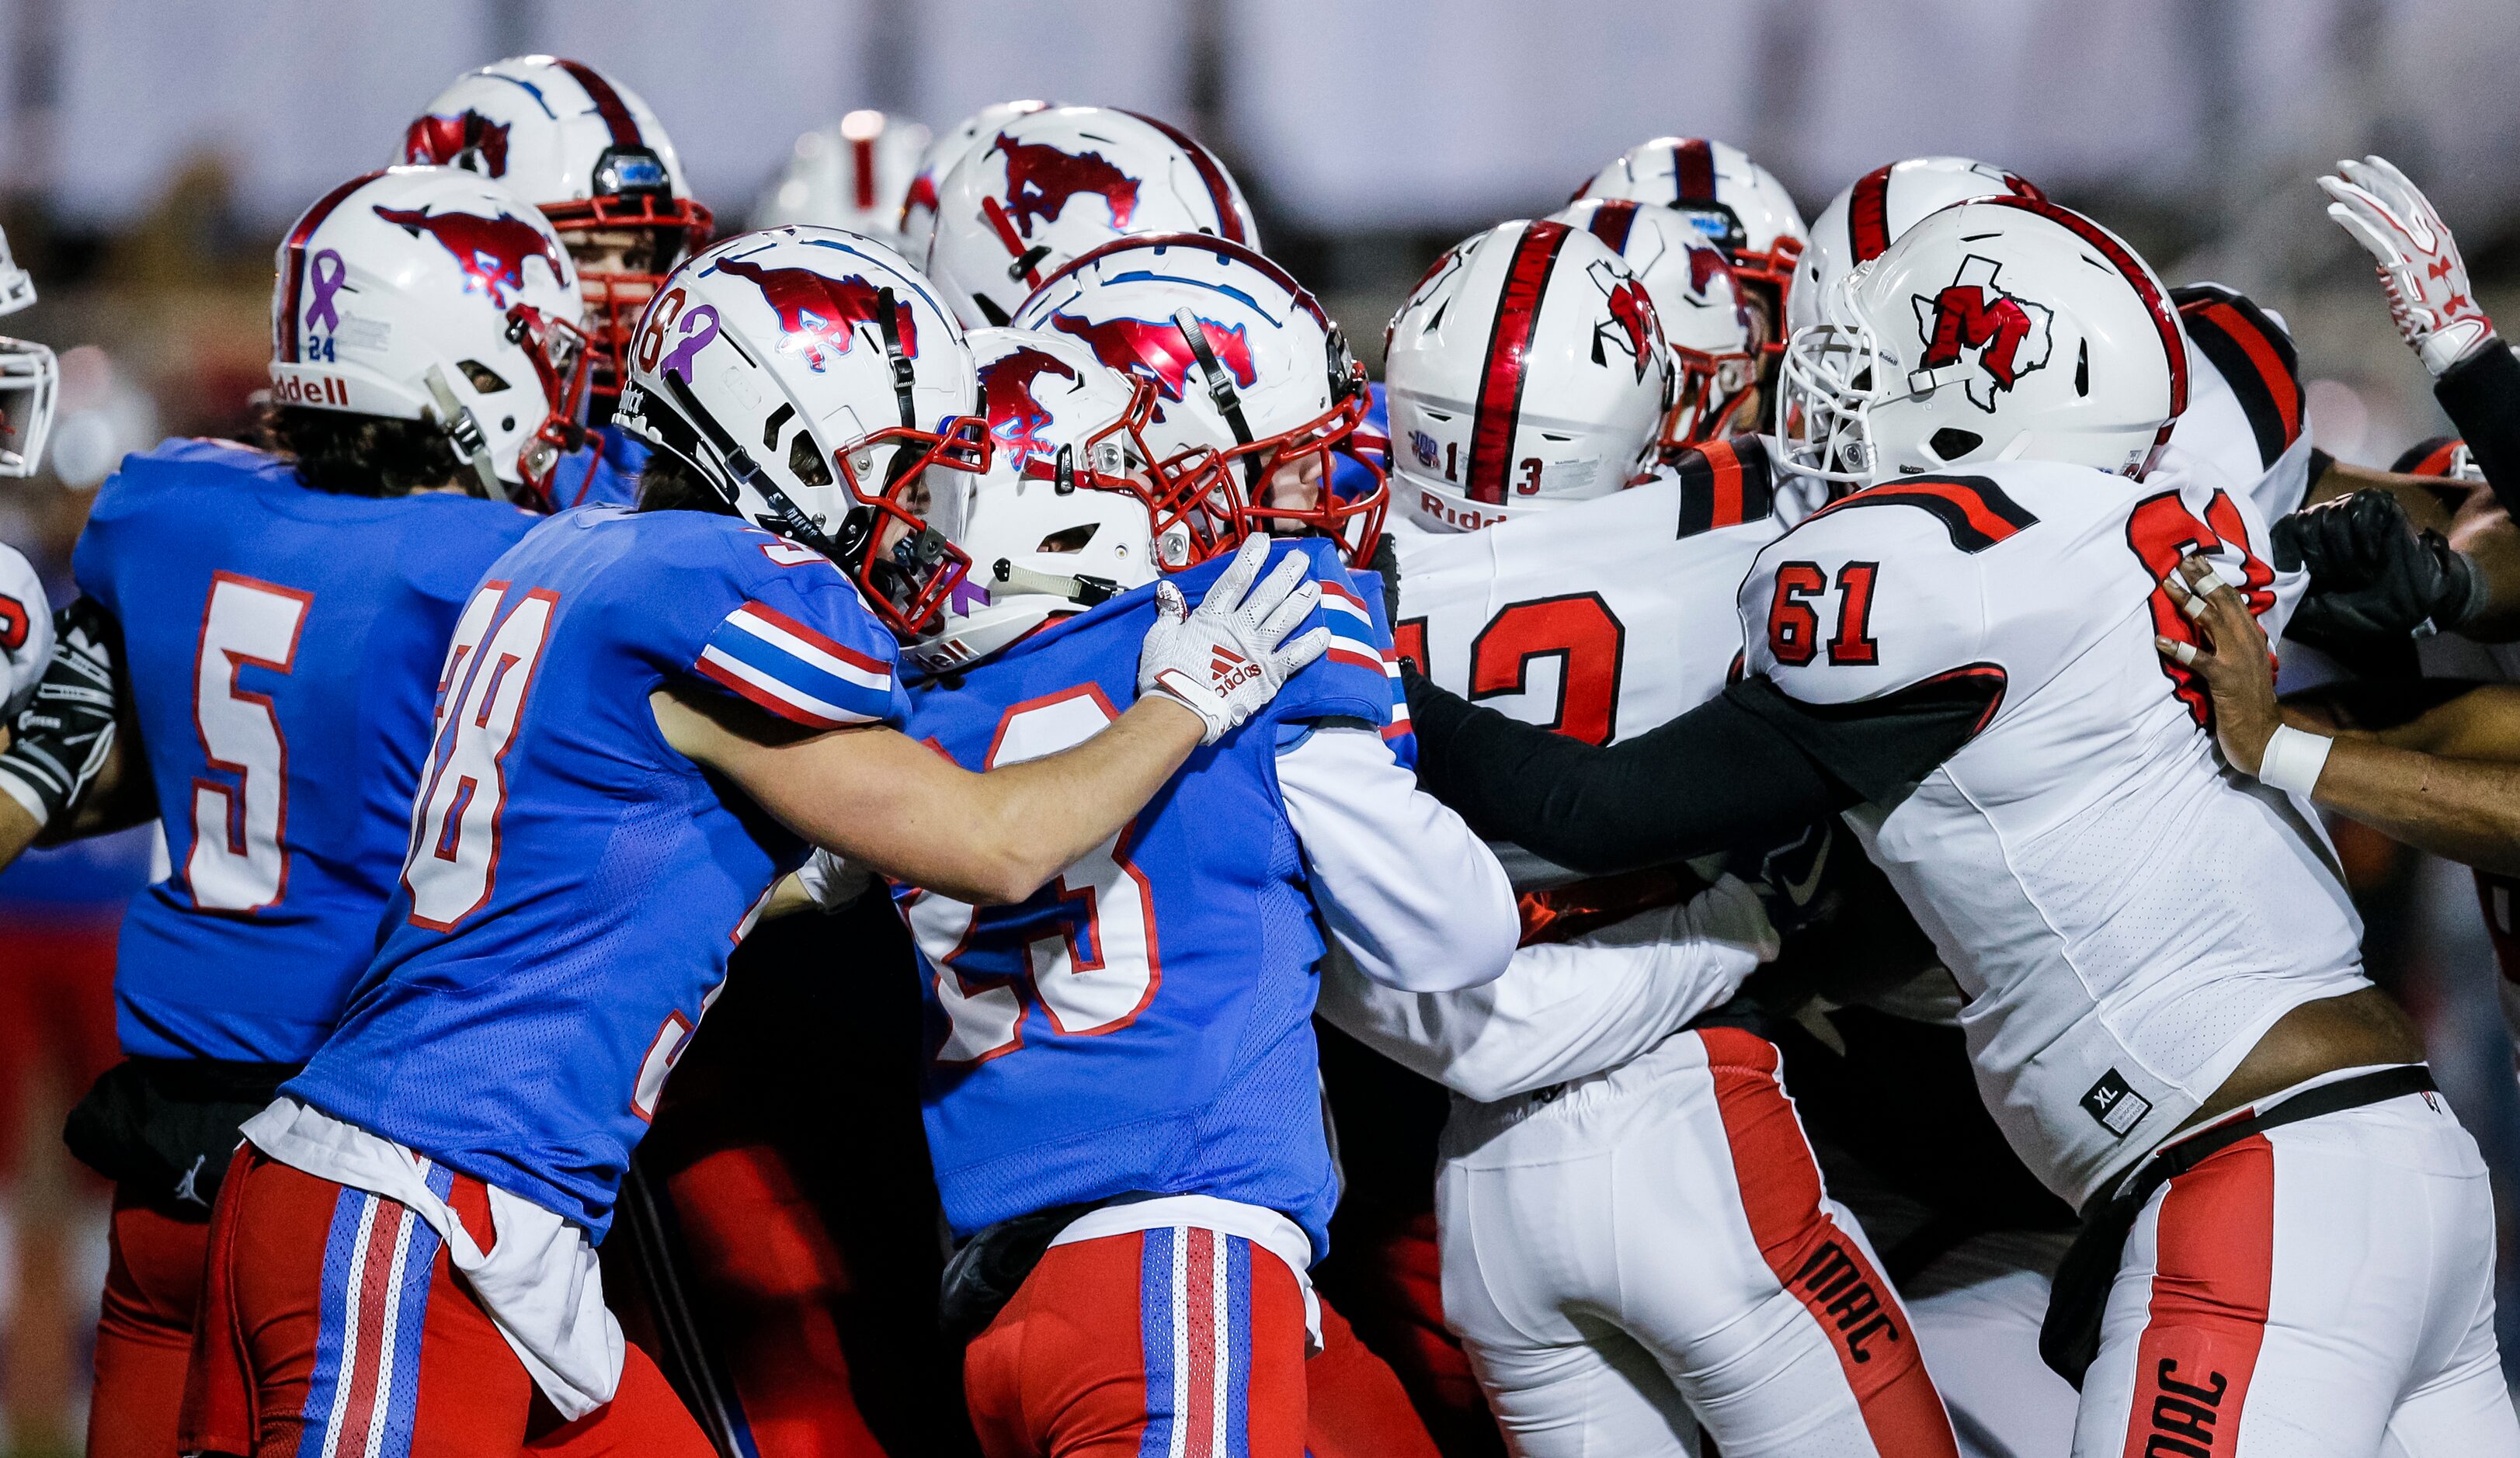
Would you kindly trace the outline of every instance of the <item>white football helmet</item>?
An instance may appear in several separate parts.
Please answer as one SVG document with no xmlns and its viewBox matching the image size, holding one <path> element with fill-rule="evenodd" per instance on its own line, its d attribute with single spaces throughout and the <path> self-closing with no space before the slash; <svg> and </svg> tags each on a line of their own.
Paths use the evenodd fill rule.
<svg viewBox="0 0 2520 1458">
<path fill-rule="evenodd" d="M 928 271 L 968 327 L 1007 323 L 1031 291 L 1065 264 L 1123 235 L 1208 234 L 1258 249 L 1256 225 L 1237 184 L 1212 155 L 1182 131 L 1153 118 L 1101 107 L 1057 107 L 1012 118 L 966 155 L 938 183 L 934 233 L 926 259 Z"/>
<path fill-rule="evenodd" d="M 546 56 L 505 59 L 460 76 L 406 129 L 403 161 L 460 166 L 500 181 L 542 210 L 579 258 L 589 334 L 597 356 L 592 387 L 608 398 L 617 389 L 619 352 L 663 275 L 677 260 L 709 242 L 712 214 L 690 197 L 674 146 L 642 98 L 583 63 Z M 640 243 L 624 251 L 617 241 L 589 235 L 627 233 Z"/>
<path fill-rule="evenodd" d="M 1609 243 L 1562 220 L 1509 221 L 1461 243 L 1439 260 L 1395 316 L 1386 338 L 1385 391 L 1403 509 L 1430 530 L 1471 530 L 1624 489 L 1650 456 L 1673 398 L 1674 371 L 1651 294 Z"/>
<path fill-rule="evenodd" d="M 36 472 L 54 417 L 59 384 L 59 366 L 55 354 L 46 344 L 0 334 L 0 477 L 24 478 Z M 37 301 L 33 278 L 14 260 L 4 233 L 0 233 L 0 317 L 22 310 Z"/>
<path fill-rule="evenodd" d="M 630 432 L 678 458 L 722 494 L 743 519 L 833 558 L 858 584 L 871 609 L 905 640 L 932 621 L 969 562 L 924 520 L 930 492 L 948 489 L 926 477 L 930 469 L 978 473 L 992 454 L 986 420 L 978 417 L 974 364 L 963 331 L 917 271 L 882 243 L 837 230 L 791 226 L 728 239 L 678 266 L 640 322 L 615 420 Z"/>
<path fill-rule="evenodd" d="M 1160 461 L 1145 435 L 1156 401 L 1153 384 L 1104 367 L 1085 342 L 1067 335 L 991 327 L 969 334 L 994 447 L 989 470 L 937 479 L 927 519 L 971 558 L 971 575 L 952 595 L 940 625 L 906 650 L 933 672 L 968 664 L 1001 650 L 1054 616 L 1082 610 L 1238 545 L 1238 502 L 1217 453 L 1207 450 Z"/>
<path fill-rule="evenodd" d="M 939 183 L 955 165 L 987 136 L 1020 116 L 1042 110 L 1058 104 L 1028 99 L 991 104 L 932 138 L 920 158 L 903 199 L 897 227 L 901 238 L 900 247 L 906 258 L 924 260 L 934 232 Z"/>
<path fill-rule="evenodd" d="M 840 228 L 900 247 L 898 229 L 909 182 L 930 141 L 926 126 L 874 110 L 851 110 L 837 122 L 798 136 L 788 164 L 755 205 L 751 221 L 755 228 L 799 224 Z"/>
<path fill-rule="evenodd" d="M 1818 322 L 1818 299 L 1849 268 L 1877 256 L 1919 219 L 1945 206 L 2000 196 L 2045 199 L 2039 187 L 2002 167 L 1960 156 L 1928 156 L 1905 159 L 1874 169 L 1838 194 L 1815 220 L 1787 300 L 1787 332 Z"/>
<path fill-rule="evenodd" d="M 1331 536 L 1351 564 L 1364 564 L 1378 541 L 1388 498 L 1381 465 L 1356 448 L 1356 432 L 1372 404 L 1368 380 L 1337 328 L 1308 291 L 1275 264 L 1247 246 L 1205 234 L 1120 238 L 1046 278 L 1013 320 L 1018 328 L 1078 337 L 1107 366 L 1151 383 L 1157 396 L 1146 438 L 1166 459 L 1207 447 L 1222 456 L 1242 498 L 1243 531 Z M 1333 484 L 1333 457 L 1349 462 L 1346 485 Z"/>
<path fill-rule="evenodd" d="M 1694 138 L 1664 137 L 1632 148 L 1588 181 L 1575 197 L 1632 199 L 1671 207 L 1695 225 L 1724 253 L 1749 293 L 1757 344 L 1771 355 L 1780 349 L 1785 306 L 1797 260 L 1808 240 L 1807 229 L 1786 189 L 1771 172 L 1729 144 Z"/>
<path fill-rule="evenodd" d="M 1671 210 L 1624 199 L 1581 199 L 1552 217 L 1600 239 L 1628 264 L 1651 299 L 1675 363 L 1674 402 L 1664 418 L 1658 445 L 1669 451 L 1755 428 L 1749 413 L 1757 372 L 1746 309 L 1730 264 L 1691 225 Z"/>
<path fill-rule="evenodd" d="M 1907 474 L 2012 459 L 2069 462 L 2140 479 L 2187 402 L 2187 345 L 2177 316 L 2154 272 L 2116 237 L 2084 216 L 2040 199 L 2007 196 L 1943 208 L 1918 222 L 1878 256 L 1850 270 L 1819 302 L 1822 322 L 1794 333 L 1782 364 L 1780 413 L 1786 469 L 1860 488 Z"/>
<path fill-rule="evenodd" d="M 365 175 L 336 187 L 296 221 L 278 249 L 272 303 L 274 403 L 437 422 L 489 495 L 542 508 L 559 455 L 576 445 L 588 367 L 574 266 L 553 227 L 532 205 L 486 177 L 448 167 L 404 165 Z"/>
</svg>

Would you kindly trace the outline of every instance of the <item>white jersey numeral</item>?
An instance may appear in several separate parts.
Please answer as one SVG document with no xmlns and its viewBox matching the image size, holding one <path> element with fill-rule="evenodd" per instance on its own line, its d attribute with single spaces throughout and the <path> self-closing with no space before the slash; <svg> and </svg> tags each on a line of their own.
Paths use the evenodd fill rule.
<svg viewBox="0 0 2520 1458">
<path fill-rule="evenodd" d="M 274 906 L 285 893 L 289 862 L 283 842 L 288 811 L 287 743 L 269 695 L 241 688 L 239 675 L 247 665 L 290 674 L 312 594 L 217 571 L 213 578 L 197 651 L 193 716 L 207 770 L 236 777 L 233 786 L 210 778 L 195 779 L 191 807 L 193 837 L 184 876 L 196 906 L 206 910 L 254 911 Z"/>
<path fill-rule="evenodd" d="M 935 969 L 936 991 L 951 1024 L 937 1061 L 968 1065 L 1019 1048 L 1026 1005 L 1037 1000 L 1059 1035 L 1095 1035 L 1124 1029 L 1148 1004 L 1161 979 L 1150 886 L 1124 853 L 1135 824 L 1101 844 L 1022 905 L 980 908 L 928 893 L 907 908 L 912 929 Z M 1039 758 L 1080 744 L 1117 718 L 1110 704 L 1091 686 L 1011 709 L 1003 716 L 986 770 Z M 1008 951 L 1020 945 L 1020 965 Z"/>
<path fill-rule="evenodd" d="M 499 825 L 507 792 L 504 759 L 516 735 L 558 598 L 548 592 L 530 592 L 517 601 L 485 644 L 480 641 L 506 584 L 485 583 L 462 616 L 449 653 L 427 777 L 415 805 L 412 838 L 402 879 L 412 898 L 411 923 L 444 932 L 488 902 L 492 894 L 499 856 Z"/>
</svg>

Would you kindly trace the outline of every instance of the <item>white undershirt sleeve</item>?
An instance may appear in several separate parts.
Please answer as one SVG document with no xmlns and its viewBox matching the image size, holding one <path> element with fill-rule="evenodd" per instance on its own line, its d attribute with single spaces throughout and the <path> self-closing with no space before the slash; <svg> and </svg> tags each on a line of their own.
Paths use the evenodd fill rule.
<svg viewBox="0 0 2520 1458">
<path fill-rule="evenodd" d="M 1369 979 L 1410 992 L 1446 992 L 1489 982 L 1506 969 L 1520 932 L 1515 898 L 1501 864 L 1457 814 L 1422 791 L 1373 728 L 1321 726 L 1277 754 L 1277 773 L 1290 823 L 1302 846 L 1315 902 L 1331 940 Z"/>
<path fill-rule="evenodd" d="M 1728 876 L 1688 904 L 1643 912 L 1587 937 L 1518 950 L 1504 976 L 1484 986 L 1451 993 L 1414 994 L 1377 985 L 1335 950 L 1324 964 L 1319 1010 L 1331 1024 L 1402 1065 L 1474 1101 L 1489 1102 L 1614 1068 L 1644 1052 L 1702 1012 L 1729 999 L 1748 974 L 1777 950 L 1776 935 L 1750 888 Z"/>
</svg>

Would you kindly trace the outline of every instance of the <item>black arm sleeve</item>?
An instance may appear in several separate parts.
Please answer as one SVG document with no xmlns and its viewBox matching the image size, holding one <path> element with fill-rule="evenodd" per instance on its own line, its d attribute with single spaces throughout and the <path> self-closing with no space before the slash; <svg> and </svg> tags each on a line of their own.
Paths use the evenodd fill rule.
<svg viewBox="0 0 2520 1458">
<path fill-rule="evenodd" d="M 1588 874 L 1606 874 L 1744 846 L 1765 848 L 1791 838 L 1810 823 L 1868 799 L 1888 799 L 1957 751 L 1980 728 L 2001 688 L 1963 680 L 1954 686 L 1930 685 L 1847 710 L 1819 710 L 1793 702 L 1763 678 L 1750 680 L 1645 734 L 1608 746 L 1590 745 L 1470 704 L 1404 667 L 1422 784 L 1485 836 L 1512 841 L 1551 861 Z"/>
<path fill-rule="evenodd" d="M 2435 383 L 2436 396 L 2466 444 L 2472 458 L 2504 508 L 2520 518 L 2520 360 L 2498 339 L 2470 358 L 2454 366 Z"/>
</svg>

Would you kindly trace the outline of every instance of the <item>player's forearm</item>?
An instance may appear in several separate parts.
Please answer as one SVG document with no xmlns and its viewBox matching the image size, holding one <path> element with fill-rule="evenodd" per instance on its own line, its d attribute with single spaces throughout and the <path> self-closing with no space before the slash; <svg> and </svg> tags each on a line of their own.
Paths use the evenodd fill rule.
<svg viewBox="0 0 2520 1458">
<path fill-rule="evenodd" d="M 42 828 L 31 815 L 12 798 L 0 794 L 0 868 L 5 868 L 33 844 Z"/>
<path fill-rule="evenodd" d="M 2507 874 L 2520 874 L 2520 765 L 2447 758 L 2358 740 L 2339 740 L 2331 747 L 2311 795 L 2315 803 L 2376 828 L 2404 844 L 2463 863 Z"/>
<path fill-rule="evenodd" d="M 2499 340 L 2489 340 L 2484 348 L 2451 368 L 2437 380 L 2434 393 L 2468 447 L 2470 456 L 2507 510 L 2520 504 L 2520 362 Z"/>
<path fill-rule="evenodd" d="M 933 875 L 901 878 L 977 905 L 1019 902 L 1118 831 L 1161 789 L 1200 741 L 1203 727 L 1197 715 L 1167 698 L 1150 695 L 1088 740 L 1063 752 L 971 776 L 967 800 L 950 812 L 964 843 L 938 847 L 953 863 L 950 882 Z"/>
</svg>

